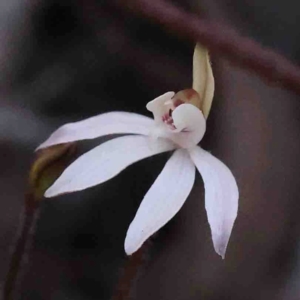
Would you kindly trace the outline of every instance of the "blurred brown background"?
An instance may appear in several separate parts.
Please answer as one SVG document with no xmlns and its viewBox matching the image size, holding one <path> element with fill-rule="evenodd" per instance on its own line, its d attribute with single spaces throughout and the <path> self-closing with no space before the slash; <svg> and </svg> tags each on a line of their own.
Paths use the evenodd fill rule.
<svg viewBox="0 0 300 300">
<path fill-rule="evenodd" d="M 165 32 L 148 20 L 132 15 L 112 6 L 108 1 L 1 0 L 0 5 L 0 160 L 1 169 L 0 192 L 0 283 L 4 283 L 10 255 L 18 233 L 29 166 L 33 160 L 35 147 L 61 124 L 108 111 L 117 110 L 131 111 L 146 114 L 145 103 L 168 90 L 180 90 L 191 86 L 193 45 Z M 240 202 L 239 213 L 224 261 L 214 253 L 204 206 L 202 181 L 199 176 L 190 197 L 178 215 L 162 229 L 155 239 L 146 265 L 139 276 L 132 299 L 189 300 L 203 299 L 214 300 L 237 299 L 256 300 L 276 299 L 295 300 L 300 298 L 300 178 L 298 174 L 300 142 L 300 104 L 298 96 L 266 83 L 255 75 L 233 65 L 221 57 L 212 56 L 213 68 L 216 79 L 216 92 L 207 132 L 202 145 L 227 164 L 236 176 L 240 190 Z M 110 181 L 87 191 L 45 200 L 42 205 L 31 248 L 27 252 L 26 261 L 22 268 L 22 276 L 14 295 L 14 299 L 47 300 L 80 300 L 109 299 L 119 276 L 120 269 L 126 259 L 123 246 L 126 231 L 142 198 L 162 168 L 168 154 L 163 154 L 135 164 Z M 299 64 L 300 30 L 298 1 L 241 0 L 199 0 L 181 1 L 174 2 L 185 10 L 196 12 L 213 20 L 230 25 L 261 43 L 278 51 Z M 94 141 L 81 144 L 81 152 L 98 143 Z"/>
</svg>

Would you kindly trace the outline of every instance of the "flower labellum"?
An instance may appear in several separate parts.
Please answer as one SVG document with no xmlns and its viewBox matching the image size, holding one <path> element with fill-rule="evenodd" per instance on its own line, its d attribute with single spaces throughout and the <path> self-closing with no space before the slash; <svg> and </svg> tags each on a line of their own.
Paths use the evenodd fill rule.
<svg viewBox="0 0 300 300">
<path fill-rule="evenodd" d="M 38 149 L 46 148 L 54 145 L 95 138 L 113 134 L 132 134 L 110 140 L 94 148 L 80 157 L 68 167 L 51 187 L 45 193 L 45 197 L 51 197 L 66 193 L 83 190 L 102 183 L 114 177 L 131 164 L 148 157 L 167 151 L 175 151 L 144 197 L 136 214 L 128 229 L 125 241 L 125 251 L 129 255 L 137 251 L 146 240 L 169 221 L 180 209 L 189 195 L 194 184 L 196 168 L 202 177 L 205 190 L 205 206 L 211 230 L 213 243 L 216 252 L 224 258 L 227 246 L 237 214 L 239 192 L 234 176 L 225 164 L 197 145 L 202 139 L 206 130 L 206 119 L 209 113 L 212 101 L 214 89 L 214 81 L 207 51 L 197 44 L 195 51 L 193 64 L 194 70 L 193 89 L 184 90 L 177 93 L 168 92 L 148 103 L 146 107 L 153 115 L 153 119 L 135 113 L 119 112 L 104 113 L 81 121 L 64 125 L 54 132 Z"/>
</svg>

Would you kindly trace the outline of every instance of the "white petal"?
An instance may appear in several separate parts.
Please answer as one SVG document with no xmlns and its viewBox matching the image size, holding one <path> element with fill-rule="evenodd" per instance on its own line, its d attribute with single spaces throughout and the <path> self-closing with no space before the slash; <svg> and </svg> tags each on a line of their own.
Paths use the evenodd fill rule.
<svg viewBox="0 0 300 300">
<path fill-rule="evenodd" d="M 135 134 L 148 135 L 154 123 L 152 119 L 139 114 L 124 112 L 111 112 L 102 114 L 77 122 L 66 124 L 58 129 L 42 144 L 36 150 L 48 147 L 53 145 L 87 139 L 91 139 L 106 135 L 128 133 Z"/>
<path fill-rule="evenodd" d="M 209 224 L 210 224 L 215 251 L 224 258 L 226 249 L 237 214 L 238 208 L 238 200 L 239 194 L 236 181 L 233 175 L 226 165 L 206 151 L 198 147 L 196 147 L 190 150 L 190 155 L 201 175 L 204 181 L 205 193 L 205 206 L 207 213 Z"/>
<path fill-rule="evenodd" d="M 165 103 L 172 99 L 172 97 L 176 94 L 173 92 L 168 92 L 164 94 L 147 103 L 146 108 L 153 113 L 154 118 L 156 122 L 162 122 L 161 118 L 168 110 L 166 107 Z"/>
<path fill-rule="evenodd" d="M 138 250 L 145 240 L 167 223 L 181 208 L 188 196 L 193 186 L 195 177 L 195 167 L 191 160 L 187 151 L 183 149 L 178 149 L 172 156 L 166 164 L 164 168 L 145 196 L 138 210 L 134 219 L 130 225 L 127 234 L 125 242 L 125 252 L 129 255 Z"/>
<path fill-rule="evenodd" d="M 117 138 L 104 143 L 81 156 L 67 168 L 54 184 L 46 191 L 45 196 L 50 197 L 65 193 L 82 190 L 104 182 L 114 177 L 127 167 L 132 164 L 147 157 L 160 153 L 174 149 L 174 145 L 169 141 L 162 139 L 152 140 L 148 137 L 140 136 L 126 136 Z"/>
<path fill-rule="evenodd" d="M 184 148 L 189 148 L 198 144 L 201 140 L 206 130 L 206 121 L 202 113 L 198 108 L 191 104 L 182 104 L 175 109 L 172 114 L 174 124 L 177 130 L 173 131 L 169 131 L 165 136 L 181 147 Z"/>
<path fill-rule="evenodd" d="M 206 119 L 208 117 L 210 110 L 213 98 L 215 85 L 214 83 L 214 79 L 211 66 L 207 49 L 203 47 L 198 43 L 195 48 L 193 59 L 193 89 L 198 92 L 202 100 L 202 110 Z"/>
</svg>

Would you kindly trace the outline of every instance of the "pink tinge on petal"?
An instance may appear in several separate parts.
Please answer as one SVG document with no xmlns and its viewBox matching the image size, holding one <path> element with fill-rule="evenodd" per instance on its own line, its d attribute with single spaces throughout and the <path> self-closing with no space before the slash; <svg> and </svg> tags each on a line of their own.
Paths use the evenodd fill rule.
<svg viewBox="0 0 300 300">
<path fill-rule="evenodd" d="M 183 104 L 184 104 L 184 102 L 178 99 L 173 100 L 167 101 L 170 102 L 171 107 L 168 112 L 165 113 L 162 117 L 162 121 L 167 125 L 169 125 L 169 127 L 171 130 L 175 130 L 177 129 L 175 125 L 174 126 L 174 121 L 172 117 L 172 113 L 174 110 L 174 109 Z"/>
<path fill-rule="evenodd" d="M 170 112 L 162 116 L 162 120 L 171 130 L 175 130 L 177 128 L 174 126 L 174 122 Z"/>
<path fill-rule="evenodd" d="M 191 104 L 184 103 L 178 106 L 172 113 L 171 119 L 169 118 L 164 118 L 165 121 L 161 127 L 161 136 L 167 138 L 171 140 L 179 146 L 183 148 L 189 148 L 198 144 L 201 140 L 205 132 L 206 128 L 206 122 L 204 117 L 202 113 L 198 108 Z"/>
<path fill-rule="evenodd" d="M 169 109 L 165 104 L 171 100 L 175 93 L 173 92 L 168 92 L 164 94 L 147 103 L 146 108 L 153 113 L 154 118 L 156 122 L 161 122 L 162 118 L 162 117 L 168 110 Z"/>
</svg>

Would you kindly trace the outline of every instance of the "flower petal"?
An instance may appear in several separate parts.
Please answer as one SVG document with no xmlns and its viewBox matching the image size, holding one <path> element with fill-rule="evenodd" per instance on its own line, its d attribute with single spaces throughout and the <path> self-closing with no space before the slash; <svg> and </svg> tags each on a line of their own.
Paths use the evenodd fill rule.
<svg viewBox="0 0 300 300">
<path fill-rule="evenodd" d="M 37 150 L 58 144 L 65 143 L 87 139 L 91 139 L 106 135 L 113 134 L 129 133 L 134 134 L 148 135 L 154 123 L 152 119 L 139 114 L 124 112 L 111 112 L 102 114 L 77 122 L 66 124 L 59 128 L 43 143 L 37 148 Z"/>
<path fill-rule="evenodd" d="M 238 200 L 239 194 L 236 181 L 233 175 L 226 165 L 206 151 L 199 147 L 195 147 L 190 150 L 189 149 L 191 157 L 200 173 L 204 181 L 205 193 L 205 206 L 207 213 L 209 224 L 210 224 L 215 251 L 224 258 L 226 249 L 237 214 L 238 208 Z"/>
<path fill-rule="evenodd" d="M 80 157 L 66 169 L 56 182 L 46 191 L 45 196 L 50 197 L 69 192 L 79 191 L 96 185 L 104 182 L 112 178 L 121 172 L 125 168 L 134 163 L 145 158 L 167 151 L 173 150 L 176 147 L 170 142 L 163 139 L 152 140 L 148 137 L 140 136 L 125 136 L 123 137 L 117 138 L 104 143 L 91 150 Z"/>
<path fill-rule="evenodd" d="M 209 114 L 212 103 L 214 92 L 215 85 L 214 83 L 214 79 L 211 66 L 207 49 L 203 47 L 199 44 L 197 44 L 194 51 L 193 62 L 193 89 L 198 92 L 202 101 L 202 110 L 206 120 Z"/>
<path fill-rule="evenodd" d="M 176 94 L 173 92 L 168 92 L 164 94 L 147 103 L 146 107 L 149 111 L 153 113 L 154 118 L 156 122 L 162 122 L 161 118 L 168 110 L 166 107 L 165 103 L 170 100 L 172 99 L 172 97 Z"/>
<path fill-rule="evenodd" d="M 169 131 L 166 136 L 181 147 L 184 148 L 188 148 L 197 145 L 201 140 L 206 130 L 206 121 L 202 113 L 198 108 L 191 104 L 182 104 L 175 109 L 172 114 L 173 120 L 176 130 Z"/>
<path fill-rule="evenodd" d="M 134 219 L 129 227 L 125 241 L 125 252 L 129 255 L 138 250 L 141 245 L 154 233 L 167 223 L 181 208 L 188 196 L 193 186 L 195 177 L 195 167 L 191 160 L 187 151 L 183 149 L 180 149 L 175 151 L 175 152 L 166 164 L 164 168 L 145 196 L 138 210 Z"/>
</svg>

